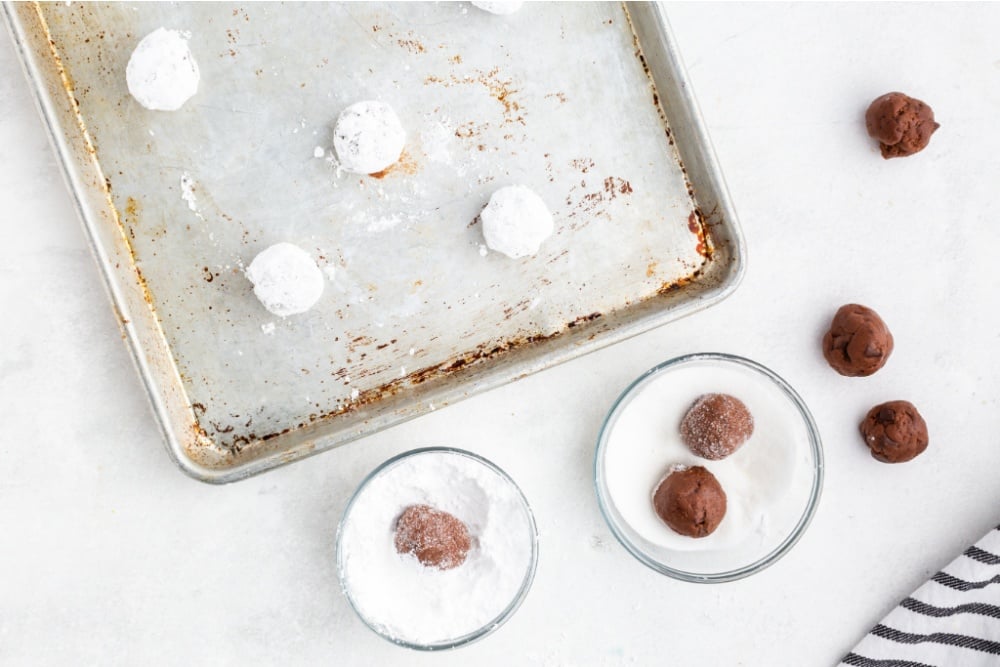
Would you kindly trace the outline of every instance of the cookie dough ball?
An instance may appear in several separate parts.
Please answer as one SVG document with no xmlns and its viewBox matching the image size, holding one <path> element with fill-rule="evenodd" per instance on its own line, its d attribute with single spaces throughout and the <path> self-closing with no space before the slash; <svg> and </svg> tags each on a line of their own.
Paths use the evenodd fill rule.
<svg viewBox="0 0 1000 667">
<path fill-rule="evenodd" d="M 906 401 L 891 401 L 872 407 L 859 427 L 873 458 L 885 463 L 897 463 L 909 461 L 923 452 L 927 447 L 929 442 L 926 424 L 914 405 Z"/>
<path fill-rule="evenodd" d="M 873 101 L 866 112 L 866 125 L 868 134 L 879 142 L 883 159 L 909 156 L 922 150 L 927 146 L 933 133 L 941 126 L 935 121 L 932 109 L 923 102 L 899 92 L 891 92 L 880 97 Z"/>
<path fill-rule="evenodd" d="M 699 397 L 686 413 L 681 422 L 680 429 L 682 440 L 695 455 L 711 460 L 720 460 L 730 455 L 743 445 L 752 435 L 754 428 L 753 416 L 742 401 L 728 394 L 711 393 Z"/>
<path fill-rule="evenodd" d="M 487 12 L 498 15 L 508 15 L 516 12 L 525 4 L 521 1 L 481 1 L 473 0 L 472 4 L 478 8 Z"/>
<path fill-rule="evenodd" d="M 383 171 L 398 161 L 405 145 L 406 133 L 395 111 L 387 104 L 377 101 L 362 101 L 351 105 L 341 112 L 336 122 L 334 130 L 334 147 L 338 161 L 343 169 L 350 172 L 362 174 L 373 174 Z"/>
<path fill-rule="evenodd" d="M 487 246 L 512 258 L 519 258 L 533 255 L 537 253 L 542 242 L 552 234 L 554 229 L 553 219 L 543 200 L 529 188 L 518 184 L 501 188 L 493 193 L 487 205 L 480 214 L 484 236 Z"/>
<path fill-rule="evenodd" d="M 324 288 L 324 275 L 309 254 L 293 244 L 283 242 L 271 246 L 257 255 L 246 270 L 246 276 L 254 286 L 254 293 L 268 311 L 281 317 L 302 313 L 308 310 L 319 300 Z"/>
<path fill-rule="evenodd" d="M 425 566 L 443 569 L 451 569 L 463 564 L 471 547 L 471 542 L 467 526 L 453 515 L 422 504 L 408 506 L 396 521 L 394 542 L 397 552 L 402 554 L 411 553 Z"/>
<path fill-rule="evenodd" d="M 884 366 L 894 347 L 893 337 L 884 322 L 875 311 L 862 305 L 854 304 L 847 304 L 840 307 L 834 317 L 829 330 L 824 336 L 822 344 L 824 357 L 832 368 L 842 375 L 852 377 L 862 377 L 871 375 Z"/>
<path fill-rule="evenodd" d="M 671 471 L 657 486 L 653 495 L 653 505 L 658 516 L 673 530 L 682 535 L 697 538 L 705 537 L 714 532 L 725 516 L 727 505 L 726 495 L 715 476 L 704 467 L 675 466 Z"/>
<path fill-rule="evenodd" d="M 171 111 L 178 109 L 197 92 L 200 79 L 198 66 L 189 48 L 187 39 L 181 32 L 161 27 L 145 36 L 135 48 L 126 66 L 126 80 L 129 93 L 146 109 Z"/>
</svg>

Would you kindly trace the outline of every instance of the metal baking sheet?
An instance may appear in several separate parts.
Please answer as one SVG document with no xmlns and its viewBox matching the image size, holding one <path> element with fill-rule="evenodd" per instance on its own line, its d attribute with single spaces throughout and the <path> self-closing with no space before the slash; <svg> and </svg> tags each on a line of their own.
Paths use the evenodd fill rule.
<svg viewBox="0 0 1000 667">
<path fill-rule="evenodd" d="M 660 6 L 654 3 L 528 3 L 515 15 L 496 17 L 465 3 L 230 4 L 226 3 L 5 4 L 5 14 L 53 137 L 128 341 L 175 459 L 186 472 L 208 482 L 232 481 L 337 445 L 630 336 L 720 300 L 737 285 L 745 255 L 738 226 Z M 130 98 L 123 79 L 126 61 L 140 37 L 160 26 L 187 31 L 202 77 L 199 92 L 178 112 L 148 112 Z M 409 133 L 402 161 L 382 174 L 361 177 L 340 171 L 331 155 L 332 123 L 343 106 L 362 99 L 380 99 L 395 107 Z M 329 277 L 324 296 L 313 311 L 285 319 L 270 316 L 255 299 L 242 270 L 258 251 L 281 240 L 309 250 Z M 537 190 L 553 212 L 557 230 L 535 257 L 515 261 L 485 249 L 477 216 L 492 191 L 516 182 Z"/>
</svg>

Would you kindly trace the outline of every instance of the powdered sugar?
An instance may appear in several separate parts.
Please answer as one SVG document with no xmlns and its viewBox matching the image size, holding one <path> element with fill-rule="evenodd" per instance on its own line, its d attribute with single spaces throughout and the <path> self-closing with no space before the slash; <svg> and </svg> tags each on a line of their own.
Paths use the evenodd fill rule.
<svg viewBox="0 0 1000 667">
<path fill-rule="evenodd" d="M 126 67 L 126 81 L 130 93 L 143 107 L 153 110 L 177 110 L 197 92 L 200 79 L 199 69 L 188 45 L 188 34 L 161 27 L 145 36 L 135 48 Z"/>
<path fill-rule="evenodd" d="M 517 596 L 532 569 L 533 524 L 519 492 L 509 480 L 475 458 L 455 452 L 429 451 L 407 456 L 379 472 L 358 493 L 342 521 L 338 543 L 338 562 L 342 585 L 360 615 L 377 630 L 391 638 L 417 644 L 441 643 L 470 634 L 496 620 Z M 446 571 L 422 565 L 413 554 L 398 554 L 394 544 L 395 522 L 406 507 L 423 503 L 453 515 L 467 526 L 474 545 L 462 565 Z"/>
<path fill-rule="evenodd" d="M 205 220 L 198 206 L 196 191 L 197 182 L 185 171 L 181 177 L 180 182 L 182 199 L 187 203 L 189 209 L 201 220 Z"/>
</svg>

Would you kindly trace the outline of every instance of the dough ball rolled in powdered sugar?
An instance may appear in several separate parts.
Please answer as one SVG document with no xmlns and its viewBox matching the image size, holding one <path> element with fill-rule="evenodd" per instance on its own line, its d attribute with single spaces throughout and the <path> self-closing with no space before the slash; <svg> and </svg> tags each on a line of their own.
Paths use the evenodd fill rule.
<svg viewBox="0 0 1000 667">
<path fill-rule="evenodd" d="M 341 112 L 336 122 L 334 130 L 334 147 L 338 161 L 343 169 L 352 173 L 369 174 L 381 172 L 397 162 L 405 145 L 406 133 L 395 111 L 387 104 L 377 101 L 362 101 L 351 105 Z"/>
<path fill-rule="evenodd" d="M 151 110 L 173 111 L 178 109 L 197 92 L 200 79 L 198 66 L 190 50 L 186 35 L 178 31 L 161 27 L 145 36 L 135 48 L 126 67 L 126 81 L 130 94 L 144 107 Z"/>
<path fill-rule="evenodd" d="M 515 185 L 502 188 L 493 193 L 489 202 L 480 215 L 486 244 L 492 249 L 513 258 L 520 258 L 536 254 L 542 242 L 552 234 L 554 227 L 552 216 L 542 199 L 529 188 L 519 185 Z"/>
<path fill-rule="evenodd" d="M 273 314 L 281 317 L 306 312 L 319 300 L 324 288 L 324 275 L 309 254 L 291 243 L 282 242 L 271 246 L 257 255 L 246 270 L 246 276 L 254 286 L 254 293 L 267 310 Z"/>
<path fill-rule="evenodd" d="M 498 15 L 508 15 L 516 12 L 525 4 L 521 1 L 481 1 L 475 0 L 471 3 L 476 7 L 487 12 Z"/>
</svg>

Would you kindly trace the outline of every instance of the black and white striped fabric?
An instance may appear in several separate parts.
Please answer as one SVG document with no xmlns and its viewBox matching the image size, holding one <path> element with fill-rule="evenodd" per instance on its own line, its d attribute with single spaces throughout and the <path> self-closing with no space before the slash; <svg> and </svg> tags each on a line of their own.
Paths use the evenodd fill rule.
<svg viewBox="0 0 1000 667">
<path fill-rule="evenodd" d="M 1000 667 L 1000 525 L 898 605 L 842 660 L 841 665 L 858 667 Z"/>
</svg>

